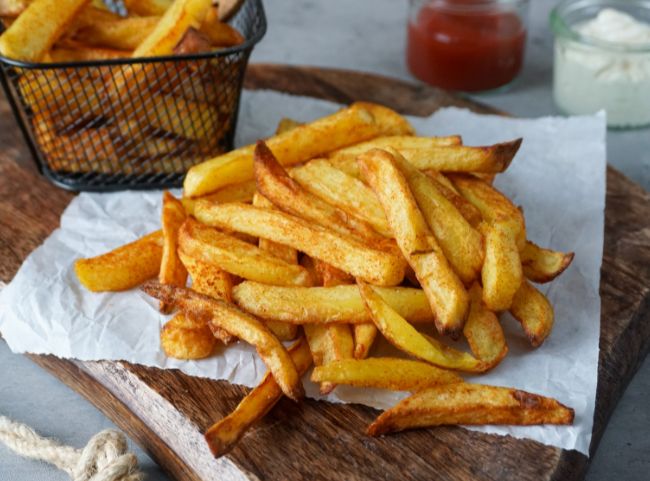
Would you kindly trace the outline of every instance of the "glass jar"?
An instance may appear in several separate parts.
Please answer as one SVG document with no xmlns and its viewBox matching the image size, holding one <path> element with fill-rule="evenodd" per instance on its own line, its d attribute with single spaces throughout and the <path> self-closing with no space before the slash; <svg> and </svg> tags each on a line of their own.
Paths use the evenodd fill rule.
<svg viewBox="0 0 650 481">
<path fill-rule="evenodd" d="M 521 71 L 525 51 L 528 0 L 410 0 L 408 23 L 407 54 L 407 63 L 410 70 L 416 77 L 432 85 L 446 89 L 472 92 L 496 89 L 512 82 Z"/>
<path fill-rule="evenodd" d="M 555 35 L 554 82 L 554 98 L 559 109 L 568 114 L 591 114 L 604 109 L 607 113 L 607 123 L 609 127 L 626 128 L 650 125 L 650 1 L 618 0 L 568 0 L 559 4 L 551 14 L 551 26 Z"/>
</svg>

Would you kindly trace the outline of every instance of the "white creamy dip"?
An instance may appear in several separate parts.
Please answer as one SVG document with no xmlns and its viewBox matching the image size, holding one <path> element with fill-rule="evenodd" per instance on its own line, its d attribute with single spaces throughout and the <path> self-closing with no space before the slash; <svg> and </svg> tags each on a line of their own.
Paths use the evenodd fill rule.
<svg viewBox="0 0 650 481">
<path fill-rule="evenodd" d="M 556 102 L 559 108 L 570 114 L 590 114 L 605 108 L 609 126 L 622 127 L 632 127 L 650 124 L 650 24 L 639 21 L 627 14 L 613 9 L 604 9 L 594 18 L 573 26 L 573 29 L 594 45 L 560 37 L 556 38 L 555 49 L 554 91 Z M 617 45 L 615 50 L 605 44 L 596 46 L 599 41 Z M 642 51 L 636 53 L 631 49 L 648 47 Z"/>
</svg>

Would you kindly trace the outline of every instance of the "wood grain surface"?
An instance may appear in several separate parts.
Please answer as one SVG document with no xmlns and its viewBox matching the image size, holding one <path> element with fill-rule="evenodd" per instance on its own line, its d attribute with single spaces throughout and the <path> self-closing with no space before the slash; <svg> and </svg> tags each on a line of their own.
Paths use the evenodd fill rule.
<svg viewBox="0 0 650 481">
<path fill-rule="evenodd" d="M 179 480 L 413 480 L 582 480 L 589 460 L 575 451 L 564 451 L 531 441 L 483 434 L 452 427 L 415 431 L 377 439 L 365 437 L 363 430 L 378 412 L 358 405 L 334 405 L 308 400 L 298 405 L 284 398 L 230 455 L 218 460 L 212 458 L 203 440 L 202 431 L 235 407 L 247 389 L 220 382 L 193 378 L 176 371 L 140 367 L 121 362 L 73 362 L 49 356 L 32 356 L 33 360 L 86 397 L 142 446 L 171 476 Z M 650 347 L 650 199 L 643 189 L 611 168 L 607 176 L 606 233 L 601 285 L 602 307 L 598 393 L 591 451 L 595 450 L 613 408 Z M 35 173 L 18 130 L 4 100 L 0 104 L 0 142 L 0 279 L 9 282 L 25 257 L 58 225 L 60 214 L 74 195 L 53 187 Z M 250 67 L 245 84 L 250 89 L 268 88 L 346 103 L 357 99 L 380 102 L 407 114 L 426 115 L 443 106 L 456 105 L 487 113 L 493 110 L 438 90 L 366 74 L 335 70 L 264 65 Z"/>
</svg>

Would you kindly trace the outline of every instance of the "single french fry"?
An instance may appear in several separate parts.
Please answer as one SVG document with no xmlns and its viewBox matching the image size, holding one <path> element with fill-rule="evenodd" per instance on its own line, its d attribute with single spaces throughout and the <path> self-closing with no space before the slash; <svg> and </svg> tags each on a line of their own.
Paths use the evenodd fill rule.
<svg viewBox="0 0 650 481">
<path fill-rule="evenodd" d="M 216 266 L 232 274 L 248 279 L 275 285 L 284 285 L 305 286 L 310 285 L 311 281 L 309 274 L 303 267 L 290 264 L 246 242 L 195 221 L 189 217 L 180 229 L 178 241 L 180 251 L 185 254 Z"/>
<path fill-rule="evenodd" d="M 537 347 L 541 345 L 550 333 L 554 322 L 554 313 L 553 308 L 546 296 L 534 287 L 528 281 L 523 281 L 519 289 L 515 295 L 511 306 L 510 307 L 510 312 L 521 324 L 533 347 Z"/>
<path fill-rule="evenodd" d="M 304 395 L 300 377 L 292 360 L 284 347 L 262 322 L 250 315 L 245 313 L 230 303 L 199 294 L 189 289 L 166 285 L 162 285 L 156 282 L 149 282 L 142 285 L 142 290 L 153 297 L 175 306 L 191 318 L 207 319 L 210 324 L 220 327 L 243 341 L 255 346 L 259 355 L 272 373 L 274 378 L 286 396 L 297 401 Z"/>
<path fill-rule="evenodd" d="M 240 202 L 252 202 L 256 191 L 256 186 L 254 180 L 236 184 L 228 185 L 211 194 L 195 198 L 183 197 L 182 201 L 188 215 L 193 215 L 196 203 L 199 199 L 217 203 Z"/>
<path fill-rule="evenodd" d="M 339 323 L 366 324 L 372 322 L 357 287 L 353 285 L 344 285 L 332 287 L 311 287 L 291 288 L 267 285 L 255 282 L 245 281 L 233 288 L 233 299 L 241 308 L 263 319 L 290 322 L 297 324 L 316 323 Z M 378 294 L 394 309 L 409 322 L 420 323 L 433 321 L 433 315 L 424 292 L 419 289 L 404 287 L 395 287 L 389 288 L 375 287 Z"/>
<path fill-rule="evenodd" d="M 481 274 L 483 289 L 483 301 L 488 308 L 494 311 L 501 311 L 509 309 L 517 292 L 522 284 L 523 276 L 522 268 L 518 250 L 514 238 L 499 225 L 487 225 L 484 229 L 485 258 Z"/>
<path fill-rule="evenodd" d="M 210 427 L 204 435 L 212 454 L 216 457 L 222 456 L 230 451 L 243 436 L 248 429 L 265 416 L 269 412 L 282 396 L 282 391 L 269 371 L 258 386 L 252 390 L 242 400 L 233 412 Z M 303 375 L 313 362 L 306 340 L 302 338 L 289 348 L 289 353 L 295 365 L 299 375 Z"/>
<path fill-rule="evenodd" d="M 469 314 L 463 330 L 463 333 L 468 342 L 475 357 L 487 363 L 490 367 L 494 367 L 504 358 L 508 351 L 508 349 L 503 331 L 498 318 L 495 314 L 484 306 L 482 300 L 482 291 L 479 283 L 474 283 L 469 291 L 471 300 Z"/>
<path fill-rule="evenodd" d="M 234 203 L 220 205 L 204 201 L 198 201 L 195 206 L 195 216 L 203 223 L 271 240 L 275 242 L 290 246 L 313 257 L 324 261 L 348 273 L 377 285 L 387 286 L 399 284 L 403 278 L 404 272 L 403 260 L 392 252 L 371 248 L 354 239 L 344 237 L 328 229 L 319 227 L 294 216 L 278 211 L 258 208 L 244 204 Z"/>
<path fill-rule="evenodd" d="M 461 281 L 449 264 L 425 220 L 403 174 L 399 169 L 392 153 L 377 149 L 358 156 L 362 174 L 377 196 L 383 208 L 396 240 L 404 256 L 413 270 L 429 301 L 436 318 L 436 326 L 439 332 L 456 337 L 461 333 L 469 305 L 469 297 Z"/>
<path fill-rule="evenodd" d="M 470 372 L 483 372 L 487 367 L 484 363 L 468 354 L 443 345 L 435 340 L 418 332 L 415 328 L 387 304 L 371 286 L 361 281 L 357 281 L 359 290 L 371 317 L 377 328 L 389 342 L 399 349 L 411 355 L 440 367 Z"/>
<path fill-rule="evenodd" d="M 75 263 L 75 272 L 82 285 L 93 292 L 128 290 L 157 275 L 159 271 L 163 248 L 163 238 L 162 231 L 156 231 L 131 243 L 127 244 L 105 254 L 92 258 L 78 259 Z"/>
<path fill-rule="evenodd" d="M 39 62 L 62 35 L 69 24 L 88 2 L 88 0 L 33 0 L 11 25 L 0 37 L 0 54 L 12 59 L 30 62 Z"/>
<path fill-rule="evenodd" d="M 445 256 L 462 281 L 467 285 L 477 278 L 483 263 L 483 247 L 481 235 L 470 225 L 456 208 L 439 190 L 433 180 L 421 172 L 393 150 L 393 157 L 396 164 L 406 179 L 412 193 L 423 216 L 439 244 Z"/>
<path fill-rule="evenodd" d="M 257 188 L 259 192 L 281 210 L 288 213 L 332 230 L 344 236 L 356 236 L 361 238 L 379 240 L 377 235 L 371 227 L 363 221 L 356 219 L 345 212 L 320 199 L 303 188 L 290 177 L 264 142 L 258 141 L 254 154 L 254 171 Z"/>
<path fill-rule="evenodd" d="M 354 359 L 365 359 L 368 355 L 376 337 L 378 330 L 374 323 L 362 323 L 353 325 L 354 337 Z"/>
<path fill-rule="evenodd" d="M 160 333 L 161 346 L 167 356 L 178 359 L 189 360 L 203 359 L 213 354 L 217 340 L 206 323 L 194 323 L 187 318 L 184 314 L 179 313 L 164 325 Z"/>
<path fill-rule="evenodd" d="M 103 47 L 112 49 L 132 51 L 136 49 L 147 37 L 153 30 L 160 21 L 160 17 L 156 16 L 151 16 L 147 17 L 119 17 L 111 19 L 103 19 L 102 21 L 84 22 L 84 25 L 77 29 L 74 35 L 75 40 L 90 46 Z M 85 9 L 80 15 L 80 18 L 84 16 L 89 9 Z"/>
<path fill-rule="evenodd" d="M 301 166 L 289 170 L 289 175 L 305 189 L 329 203 L 356 217 L 365 221 L 379 233 L 388 237 L 393 237 L 381 205 L 371 189 L 358 179 L 336 168 L 327 159 L 314 159 Z"/>
<path fill-rule="evenodd" d="M 334 114 L 295 128 L 267 139 L 266 143 L 282 165 L 286 166 L 299 163 L 322 155 L 338 148 L 350 145 L 384 134 L 397 134 L 402 132 L 390 131 L 411 128 L 402 117 L 393 112 L 393 116 L 401 117 L 402 122 L 390 122 L 385 120 L 388 114 L 381 116 L 367 104 L 356 103 Z M 253 160 L 254 146 L 250 145 L 230 152 L 197 165 L 188 171 L 184 184 L 184 196 L 195 197 L 211 193 L 227 185 L 254 179 Z"/>
<path fill-rule="evenodd" d="M 534 282 L 541 283 L 550 282 L 561 274 L 571 263 L 574 257 L 574 252 L 565 253 L 539 247 L 531 241 L 527 241 L 523 251 L 520 253 L 522 266 L 525 277 Z"/>
<path fill-rule="evenodd" d="M 501 424 L 520 425 L 551 424 L 572 424 L 574 417 L 574 411 L 551 398 L 546 397 L 511 388 L 462 383 L 453 383 L 429 388 L 416 393 L 400 402 L 395 406 L 381 414 L 368 428 L 367 433 L 372 436 L 414 428 L 459 424 L 466 425 Z"/>
<path fill-rule="evenodd" d="M 161 220 L 163 236 L 163 252 L 158 279 L 161 284 L 168 284 L 181 287 L 185 287 L 187 280 L 187 271 L 177 253 L 178 243 L 178 235 L 180 228 L 185 221 L 186 215 L 182 203 L 167 191 L 163 192 L 163 203 Z M 161 303 L 160 308 L 161 312 L 166 313 L 170 312 L 170 306 Z"/>
<path fill-rule="evenodd" d="M 462 378 L 453 372 L 441 369 L 424 362 L 395 358 L 372 358 L 363 360 L 350 359 L 334 361 L 322 366 L 316 366 L 312 373 L 311 378 L 312 382 L 328 382 L 336 384 L 344 384 L 359 387 L 387 389 L 395 391 L 416 391 L 436 385 L 463 382 Z"/>
</svg>

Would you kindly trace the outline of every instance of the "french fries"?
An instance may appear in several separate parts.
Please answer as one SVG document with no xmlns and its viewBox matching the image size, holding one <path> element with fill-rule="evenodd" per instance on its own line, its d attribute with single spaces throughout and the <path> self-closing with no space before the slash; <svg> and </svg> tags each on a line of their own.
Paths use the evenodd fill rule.
<svg viewBox="0 0 650 481">
<path fill-rule="evenodd" d="M 506 424 L 523 425 L 546 424 L 572 424 L 574 416 L 574 411 L 553 399 L 510 388 L 461 383 L 452 383 L 425 389 L 405 399 L 389 410 L 381 414 L 369 427 L 367 432 L 371 437 L 412 428 L 454 424 L 472 425 L 481 424 Z"/>
<path fill-rule="evenodd" d="M 372 323 L 353 324 L 354 342 L 354 358 L 359 360 L 364 359 L 367 357 L 373 344 L 378 332 L 377 327 Z"/>
<path fill-rule="evenodd" d="M 231 304 L 196 293 L 188 289 L 148 282 L 141 286 L 142 290 L 148 294 L 166 303 L 173 305 L 183 311 L 187 317 L 199 319 L 207 319 L 211 325 L 215 325 L 244 341 L 256 347 L 258 353 L 271 372 L 275 380 L 286 396 L 296 401 L 300 399 L 304 394 L 299 375 L 291 358 L 283 346 L 261 321 L 241 311 Z"/>
<path fill-rule="evenodd" d="M 537 347 L 541 345 L 550 333 L 554 322 L 554 314 L 552 306 L 545 296 L 528 282 L 524 281 L 515 295 L 509 312 L 520 322 L 533 347 Z"/>
<path fill-rule="evenodd" d="M 169 192 L 165 191 L 163 195 L 162 219 L 161 220 L 163 236 L 163 250 L 158 281 L 162 284 L 168 284 L 181 287 L 185 287 L 188 273 L 177 253 L 178 243 L 178 234 L 180 229 L 186 218 L 186 214 L 181 202 L 174 198 Z M 161 312 L 166 313 L 170 312 L 169 307 L 161 303 L 160 308 Z"/>
<path fill-rule="evenodd" d="M 233 412 L 209 428 L 205 434 L 205 438 L 211 451 L 215 457 L 220 457 L 230 451 L 250 427 L 257 422 L 269 412 L 281 397 L 283 393 L 271 373 L 269 372 L 257 387 L 252 390 L 239 404 Z M 311 353 L 305 339 L 301 338 L 288 350 L 299 374 L 303 375 L 312 363 Z"/>
<path fill-rule="evenodd" d="M 278 211 L 258 208 L 244 204 L 234 203 L 220 205 L 204 201 L 198 201 L 195 206 L 195 215 L 198 220 L 206 224 L 267 239 L 290 246 L 307 254 L 330 264 L 354 276 L 382 286 L 398 285 L 404 277 L 404 265 L 402 260 L 394 253 L 371 248 L 354 239 L 344 237 L 328 229 L 315 226 L 300 218 Z"/>
<path fill-rule="evenodd" d="M 507 310 L 511 305 L 515 294 L 521 286 L 523 275 L 520 258 L 515 239 L 499 225 L 489 225 L 484 228 L 485 258 L 481 274 L 483 287 L 483 300 L 488 308 L 494 311 L 500 311 Z"/>
<path fill-rule="evenodd" d="M 441 344 L 421 334 L 410 324 L 394 310 L 376 293 L 372 287 L 358 280 L 359 290 L 374 323 L 378 329 L 390 343 L 399 349 L 411 355 L 440 367 L 470 372 L 483 372 L 487 367 L 484 363 L 468 354 L 449 348 L 442 348 Z"/>
<path fill-rule="evenodd" d="M 95 292 L 128 290 L 137 286 L 143 282 L 158 275 L 163 251 L 163 236 L 162 231 L 156 231 L 139 239 L 100 256 L 84 259 L 80 259 L 75 262 L 75 272 L 82 285 L 91 291 Z"/>
<path fill-rule="evenodd" d="M 481 287 L 476 283 L 469 289 L 470 299 L 470 309 L 467 320 L 463 329 L 463 333 L 469 344 L 473 354 L 479 359 L 488 364 L 490 368 L 495 366 L 506 356 L 508 349 L 503 331 L 495 313 L 487 309 L 483 304 Z"/>
<path fill-rule="evenodd" d="M 86 4 L 89 0 L 33 0 L 5 32 L 0 37 L 0 54 L 13 59 L 30 62 L 38 62 L 42 60 L 48 51 L 63 34 L 66 27 Z"/>
<path fill-rule="evenodd" d="M 550 282 L 562 273 L 571 263 L 574 257 L 574 252 L 564 253 L 542 248 L 527 240 L 526 245 L 520 254 L 524 276 L 534 282 L 541 283 Z"/>
<path fill-rule="evenodd" d="M 366 309 L 358 289 L 355 285 L 343 285 L 331 287 L 305 287 L 294 288 L 264 285 L 256 282 L 245 281 L 233 288 L 233 298 L 236 304 L 244 310 L 263 319 L 290 322 L 297 324 L 318 323 L 340 323 L 363 324 L 371 323 L 372 319 Z M 424 292 L 419 289 L 404 287 L 376 287 L 376 292 L 401 316 L 413 323 L 432 322 L 433 316 Z"/>
<path fill-rule="evenodd" d="M 386 113 L 384 108 L 374 110 L 371 104 L 356 103 L 351 106 L 336 113 L 308 124 L 302 125 L 268 139 L 266 143 L 282 165 L 286 166 L 299 163 L 335 150 L 382 134 L 411 132 L 411 128 L 403 118 L 394 112 Z M 195 166 L 189 170 L 184 182 L 185 196 L 196 197 L 213 192 L 226 185 L 253 180 L 253 145 L 238 149 Z M 393 120 L 397 116 L 402 120 Z"/>
<path fill-rule="evenodd" d="M 403 391 L 417 391 L 435 385 L 462 382 L 462 378 L 451 371 L 444 370 L 423 362 L 394 358 L 371 358 L 363 360 L 350 359 L 334 361 L 322 366 L 316 366 L 311 375 L 311 381 L 322 383 L 326 382 L 351 385 L 358 387 L 367 387 Z"/>
<path fill-rule="evenodd" d="M 240 277 L 269 284 L 291 286 L 307 286 L 312 282 L 308 273 L 303 267 L 290 264 L 261 250 L 255 246 L 188 218 L 180 229 L 178 237 L 179 248 L 182 253 L 201 260 Z"/>
<path fill-rule="evenodd" d="M 460 333 L 467 313 L 469 301 L 467 293 L 462 283 L 450 266 L 439 245 L 429 228 L 408 186 L 406 179 L 398 167 L 393 155 L 386 151 L 374 149 L 358 157 L 362 174 L 377 195 L 402 253 L 409 263 L 429 300 L 439 332 L 455 336 Z"/>
</svg>

